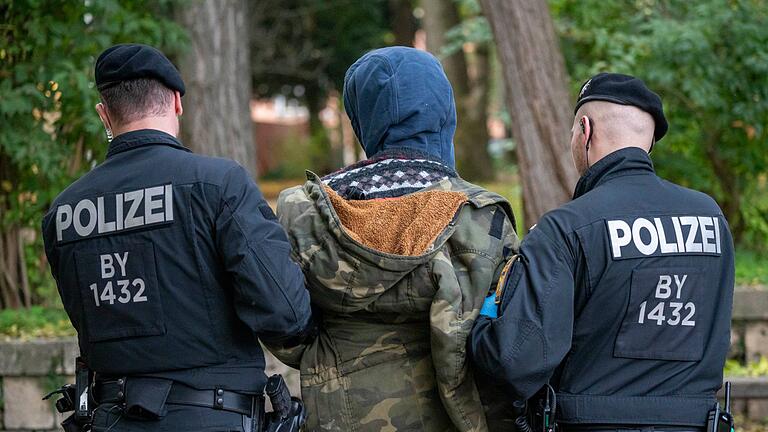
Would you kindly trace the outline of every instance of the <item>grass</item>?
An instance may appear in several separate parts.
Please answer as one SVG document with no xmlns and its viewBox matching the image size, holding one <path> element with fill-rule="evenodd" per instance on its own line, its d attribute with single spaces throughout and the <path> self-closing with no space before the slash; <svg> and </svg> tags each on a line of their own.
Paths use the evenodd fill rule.
<svg viewBox="0 0 768 432">
<path fill-rule="evenodd" d="M 40 306 L 33 306 L 27 309 L 10 310 L 12 309 L 0 310 L 0 337 L 4 339 L 26 340 L 36 338 L 50 338 L 68 336 L 72 336 L 76 334 L 74 329 L 71 325 L 68 317 L 63 309 L 59 308 L 48 308 Z"/>
</svg>

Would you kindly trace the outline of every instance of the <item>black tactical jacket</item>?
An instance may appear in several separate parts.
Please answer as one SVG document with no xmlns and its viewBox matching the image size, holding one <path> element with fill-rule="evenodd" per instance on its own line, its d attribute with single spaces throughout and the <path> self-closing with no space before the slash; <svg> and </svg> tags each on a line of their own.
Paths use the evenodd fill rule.
<svg viewBox="0 0 768 432">
<path fill-rule="evenodd" d="M 253 180 L 243 168 L 231 160 L 194 155 L 172 136 L 156 130 L 142 130 L 121 134 L 111 143 L 106 160 L 58 195 L 42 222 L 46 251 L 65 308 L 78 334 L 81 352 L 92 369 L 103 375 L 149 375 L 170 378 L 198 388 L 222 387 L 242 391 L 260 391 L 265 381 L 263 355 L 257 337 L 282 345 L 302 336 L 311 321 L 309 298 L 301 271 L 289 258 L 290 248 L 285 234 Z"/>
<path fill-rule="evenodd" d="M 471 355 L 477 367 L 502 381 L 508 392 L 518 399 L 527 399 L 549 380 L 558 393 L 558 417 L 563 423 L 684 425 L 703 426 L 721 383 L 723 367 L 729 343 L 734 270 L 733 245 L 726 220 L 715 202 L 709 196 L 666 182 L 655 175 L 650 157 L 641 149 L 627 148 L 609 155 L 590 168 L 577 185 L 573 201 L 545 215 L 523 241 L 519 260 L 512 266 L 505 281 L 499 319 L 481 318 L 474 327 L 470 344 Z"/>
</svg>

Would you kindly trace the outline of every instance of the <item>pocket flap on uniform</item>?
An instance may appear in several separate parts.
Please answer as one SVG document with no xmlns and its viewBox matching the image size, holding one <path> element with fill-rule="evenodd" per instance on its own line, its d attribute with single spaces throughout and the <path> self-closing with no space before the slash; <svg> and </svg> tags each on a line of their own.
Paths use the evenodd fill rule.
<svg viewBox="0 0 768 432">
<path fill-rule="evenodd" d="M 711 322 L 715 305 L 713 299 L 706 295 L 702 269 L 691 267 L 677 267 L 675 268 L 649 268 L 635 269 L 632 274 L 629 303 L 614 345 L 614 356 L 623 358 L 680 361 L 699 361 L 702 357 L 707 333 L 711 328 Z"/>
<path fill-rule="evenodd" d="M 94 246 L 91 250 L 74 252 L 86 323 L 89 342 L 98 342 L 121 338 L 163 335 L 166 331 L 158 283 L 154 247 L 152 243 L 124 244 L 110 242 L 108 238 L 93 239 Z"/>
<path fill-rule="evenodd" d="M 125 401 L 126 405 L 125 412 L 129 417 L 137 418 L 155 420 L 163 417 L 166 413 L 165 404 L 172 385 L 174 381 L 158 378 L 129 378 L 126 382 Z"/>
</svg>

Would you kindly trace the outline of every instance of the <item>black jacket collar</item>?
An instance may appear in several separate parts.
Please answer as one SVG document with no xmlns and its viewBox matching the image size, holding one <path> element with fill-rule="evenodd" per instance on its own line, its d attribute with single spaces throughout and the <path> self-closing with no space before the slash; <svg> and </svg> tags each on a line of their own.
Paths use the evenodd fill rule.
<svg viewBox="0 0 768 432">
<path fill-rule="evenodd" d="M 142 129 L 124 133 L 114 138 L 110 145 L 106 156 L 108 158 L 118 153 L 122 152 L 146 145 L 168 145 L 189 152 L 190 150 L 183 146 L 180 141 L 171 135 L 165 132 L 152 129 Z"/>
<path fill-rule="evenodd" d="M 590 167 L 579 180 L 577 184 L 573 195 L 573 199 L 578 198 L 603 183 L 613 178 L 627 175 L 644 174 L 654 174 L 655 172 L 651 159 L 647 152 L 642 149 L 634 147 L 629 147 L 614 152 L 608 155 Z"/>
</svg>

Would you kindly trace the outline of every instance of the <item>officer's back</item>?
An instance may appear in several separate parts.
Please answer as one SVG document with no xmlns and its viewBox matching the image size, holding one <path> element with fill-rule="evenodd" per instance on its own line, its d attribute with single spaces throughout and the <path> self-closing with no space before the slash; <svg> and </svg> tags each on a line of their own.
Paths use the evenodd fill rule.
<svg viewBox="0 0 768 432">
<path fill-rule="evenodd" d="M 576 166 L 582 174 L 571 202 L 546 214 L 522 242 L 520 260 L 513 264 L 505 282 L 499 318 L 479 320 L 473 331 L 470 347 L 476 364 L 488 374 L 500 376 L 508 392 L 518 399 L 528 399 L 548 381 L 557 393 L 557 419 L 566 430 L 609 430 L 623 427 L 695 430 L 703 429 L 722 379 L 722 371 L 729 344 L 731 309 L 734 275 L 732 239 L 725 219 L 716 203 L 707 195 L 672 184 L 656 176 L 648 151 L 667 129 L 659 98 L 635 78 L 614 74 L 600 74 L 583 86 L 574 123 L 572 145 Z"/>
<path fill-rule="evenodd" d="M 202 430 L 244 425 L 238 418 L 252 414 L 242 394 L 261 394 L 265 382 L 264 361 L 258 337 L 280 345 L 299 343 L 311 324 L 309 300 L 299 268 L 289 259 L 290 247 L 280 226 L 247 171 L 231 160 L 193 155 L 174 136 L 179 124 L 174 115 L 151 120 L 164 105 L 180 115 L 183 83 L 172 65 L 157 51 L 147 46 L 116 46 L 102 54 L 97 63 L 97 80 L 104 104 L 96 107 L 107 128 L 120 130 L 110 145 L 106 160 L 57 196 L 43 222 L 46 251 L 65 307 L 77 331 L 82 355 L 97 375 L 97 403 L 119 399 L 114 393 L 107 396 L 113 382 L 127 377 L 128 388 L 116 390 L 125 397 L 133 397 L 138 411 L 156 419 L 169 409 L 162 401 L 191 407 L 196 396 L 204 403 L 199 408 L 213 412 L 174 427 Z M 141 102 L 125 102 L 139 92 L 149 95 Z M 222 394 L 220 406 L 215 406 L 214 391 Z M 105 382 L 103 394 L 99 394 L 99 382 Z M 149 113 L 136 112 L 146 108 L 153 103 Z M 148 393 L 137 402 L 136 393 Z"/>
<path fill-rule="evenodd" d="M 707 195 L 675 185 L 656 176 L 648 154 L 641 149 L 629 148 L 611 154 L 593 166 L 595 177 L 585 178 L 576 190 L 577 199 L 553 212 L 545 223 L 560 224 L 578 237 L 574 254 L 581 263 L 574 293 L 574 323 L 571 349 L 552 381 L 558 390 L 563 420 L 580 418 L 585 412 L 593 412 L 603 422 L 632 424 L 632 420 L 663 424 L 702 424 L 707 411 L 714 406 L 714 394 L 721 384 L 723 363 L 729 346 L 733 277 L 731 240 L 724 217 L 716 203 Z M 632 407 L 633 412 L 627 417 L 626 407 Z"/>
</svg>

